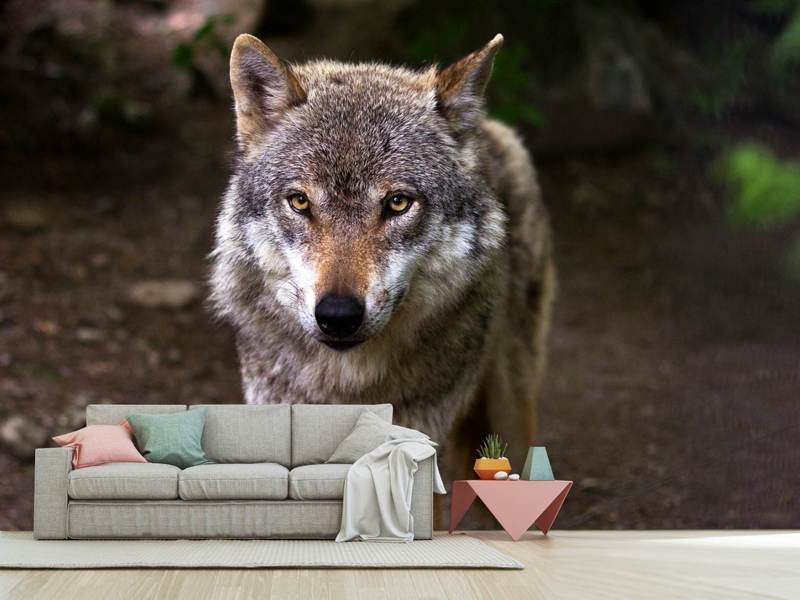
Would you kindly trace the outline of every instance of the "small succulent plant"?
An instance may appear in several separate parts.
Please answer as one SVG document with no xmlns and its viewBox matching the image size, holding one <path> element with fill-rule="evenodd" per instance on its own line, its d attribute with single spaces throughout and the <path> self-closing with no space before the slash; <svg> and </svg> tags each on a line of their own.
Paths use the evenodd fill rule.
<svg viewBox="0 0 800 600">
<path fill-rule="evenodd" d="M 508 445 L 502 439 L 498 434 L 488 434 L 481 445 L 477 450 L 478 455 L 482 458 L 497 459 L 505 457 L 506 450 Z"/>
</svg>

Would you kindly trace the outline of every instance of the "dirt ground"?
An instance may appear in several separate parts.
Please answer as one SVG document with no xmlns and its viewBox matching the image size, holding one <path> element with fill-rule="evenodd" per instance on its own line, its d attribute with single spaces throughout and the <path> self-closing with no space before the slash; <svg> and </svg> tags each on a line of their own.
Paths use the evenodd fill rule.
<svg viewBox="0 0 800 600">
<path fill-rule="evenodd" d="M 542 410 L 540 442 L 548 447 L 557 477 L 575 479 L 576 485 L 558 525 L 567 528 L 796 528 L 800 506 L 800 375 L 797 288 L 787 283 L 779 270 L 782 244 L 732 231 L 703 211 L 682 211 L 680 220 L 668 209 L 644 209 L 626 219 L 588 219 L 558 208 L 554 210 L 561 289 L 555 315 L 550 366 Z M 594 171 L 612 169 L 614 179 L 642 172 L 635 157 L 593 165 L 582 179 L 604 181 Z M 545 189 L 560 189 L 557 182 L 568 174 L 558 166 L 544 169 Z M 698 200 L 704 189 L 676 190 L 673 205 Z"/>
<path fill-rule="evenodd" d="M 797 527 L 800 504 L 800 340 L 798 290 L 780 274 L 781 240 L 729 229 L 716 208 L 715 193 L 693 155 L 642 150 L 614 157 L 545 162 L 540 165 L 544 194 L 553 216 L 560 281 L 538 443 L 547 446 L 556 476 L 576 481 L 557 525 L 562 528 L 746 528 Z M 112 156 L 4 165 L 4 213 L 22 204 L 39 207 L 28 226 L 0 221 L 0 422 L 20 414 L 38 427 L 33 436 L 62 433 L 80 425 L 80 412 L 87 403 L 216 403 L 241 401 L 232 334 L 214 323 L 202 301 L 215 209 L 226 178 L 231 119 L 217 110 L 197 114 L 181 137 L 139 144 Z M 33 464 L 17 457 L 0 448 L 0 530 L 32 528 Z M 150 308 L 129 300 L 129 287 L 145 279 L 185 279 L 197 284 L 197 299 L 180 308 Z M 525 455 L 510 456 L 519 468 Z"/>
</svg>

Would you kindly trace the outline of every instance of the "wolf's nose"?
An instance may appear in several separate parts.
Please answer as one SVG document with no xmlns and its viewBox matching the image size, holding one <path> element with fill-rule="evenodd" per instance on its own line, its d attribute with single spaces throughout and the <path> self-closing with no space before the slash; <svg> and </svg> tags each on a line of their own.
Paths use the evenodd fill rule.
<svg viewBox="0 0 800 600">
<path fill-rule="evenodd" d="M 315 318 L 322 332 L 334 338 L 346 338 L 354 334 L 361 325 L 364 315 L 364 306 L 357 298 L 350 296 L 342 296 L 334 294 L 327 294 L 318 303 L 315 310 Z"/>
</svg>

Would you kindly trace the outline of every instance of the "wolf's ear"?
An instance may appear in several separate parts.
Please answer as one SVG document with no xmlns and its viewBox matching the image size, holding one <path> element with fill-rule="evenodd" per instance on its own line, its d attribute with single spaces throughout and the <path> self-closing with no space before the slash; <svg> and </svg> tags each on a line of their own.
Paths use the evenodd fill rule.
<svg viewBox="0 0 800 600">
<path fill-rule="evenodd" d="M 475 126 L 483 116 L 484 104 L 484 92 L 490 77 L 495 56 L 503 42 L 503 35 L 497 34 L 488 44 L 441 71 L 436 75 L 435 88 L 438 106 L 441 111 L 454 125 L 458 131 L 465 131 Z"/>
<path fill-rule="evenodd" d="M 237 124 L 237 133 L 240 145 L 245 148 L 256 142 L 263 133 L 269 129 L 284 111 L 305 101 L 306 93 L 289 64 L 278 57 L 260 40 L 248 34 L 241 34 L 235 39 L 230 60 L 230 80 L 234 95 Z"/>
</svg>

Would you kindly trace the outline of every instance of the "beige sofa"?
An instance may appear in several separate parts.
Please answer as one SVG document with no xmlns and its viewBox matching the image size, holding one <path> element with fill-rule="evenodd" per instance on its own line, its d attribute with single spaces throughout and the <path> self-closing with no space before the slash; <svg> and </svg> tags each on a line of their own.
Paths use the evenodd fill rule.
<svg viewBox="0 0 800 600">
<path fill-rule="evenodd" d="M 72 449 L 44 448 L 36 450 L 35 479 L 34 536 L 39 539 L 210 538 L 334 538 L 339 530 L 345 477 L 351 465 L 325 463 L 341 441 L 351 432 L 361 412 L 368 409 L 391 423 L 392 405 L 205 405 L 208 410 L 202 445 L 212 463 L 184 469 L 157 463 L 114 463 L 74 470 L 71 465 Z M 414 477 L 412 511 L 415 539 L 430 539 L 432 532 L 433 457 L 421 463 Z M 182 405 L 107 405 L 88 405 L 86 416 L 87 424 L 118 424 L 132 413 L 167 413 L 195 409 Z"/>
</svg>

